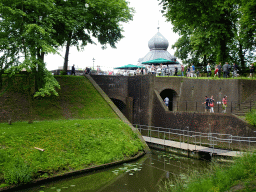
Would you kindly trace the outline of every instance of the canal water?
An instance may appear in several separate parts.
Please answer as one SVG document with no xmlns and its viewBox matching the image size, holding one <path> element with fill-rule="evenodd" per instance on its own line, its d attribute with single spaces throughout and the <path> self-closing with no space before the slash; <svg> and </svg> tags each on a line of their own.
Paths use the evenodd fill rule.
<svg viewBox="0 0 256 192">
<path fill-rule="evenodd" d="M 49 183 L 45 185 L 42 185 L 31 188 L 20 190 L 23 192 L 97 192 L 145 192 L 153 192 L 158 191 L 159 185 L 163 185 L 165 181 L 177 178 L 186 179 L 185 174 L 194 170 L 201 171 L 209 166 L 209 162 L 187 158 L 164 152 L 155 150 L 152 150 L 152 154 L 148 154 L 136 161 L 124 164 L 89 174 L 81 175 Z"/>
</svg>

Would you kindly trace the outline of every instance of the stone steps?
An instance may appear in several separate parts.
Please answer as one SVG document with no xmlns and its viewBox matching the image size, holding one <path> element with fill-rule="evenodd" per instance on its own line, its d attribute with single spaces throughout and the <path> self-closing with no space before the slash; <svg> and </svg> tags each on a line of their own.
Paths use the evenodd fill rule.
<svg viewBox="0 0 256 192">
<path fill-rule="evenodd" d="M 234 109 L 235 113 L 234 111 L 234 114 L 240 116 L 245 116 L 245 114 L 249 112 L 251 110 L 255 108 L 256 104 L 256 92 L 252 93 L 254 94 L 250 94 L 252 95 L 250 96 L 244 101 L 239 104 L 237 104 L 237 105 Z"/>
</svg>

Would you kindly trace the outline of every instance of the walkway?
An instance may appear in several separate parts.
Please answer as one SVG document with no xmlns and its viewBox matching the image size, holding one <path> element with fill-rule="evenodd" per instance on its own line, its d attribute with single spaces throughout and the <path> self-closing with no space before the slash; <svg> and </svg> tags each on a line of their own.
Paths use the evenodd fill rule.
<svg viewBox="0 0 256 192">
<path fill-rule="evenodd" d="M 202 152 L 211 153 L 218 156 L 222 156 L 235 157 L 239 156 L 243 154 L 243 152 L 237 151 L 231 151 L 227 150 L 217 149 L 201 146 L 179 142 L 169 140 L 165 140 L 151 137 L 143 136 L 143 137 L 146 142 L 162 145 L 180 149 L 187 150 L 195 152 Z"/>
</svg>

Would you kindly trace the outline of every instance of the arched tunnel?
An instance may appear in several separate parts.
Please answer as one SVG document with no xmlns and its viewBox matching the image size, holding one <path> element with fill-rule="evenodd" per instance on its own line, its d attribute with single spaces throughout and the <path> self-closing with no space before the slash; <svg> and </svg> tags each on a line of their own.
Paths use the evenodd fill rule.
<svg viewBox="0 0 256 192">
<path fill-rule="evenodd" d="M 164 90 L 160 93 L 160 95 L 163 100 L 167 97 L 169 98 L 169 104 L 168 108 L 170 111 L 174 111 L 174 106 L 178 104 L 174 102 L 176 102 L 176 98 L 177 94 L 176 91 L 175 91 L 171 89 L 166 89 Z"/>
<path fill-rule="evenodd" d="M 112 98 L 111 99 L 112 101 L 124 115 L 126 111 L 126 104 L 122 101 L 118 99 Z"/>
</svg>

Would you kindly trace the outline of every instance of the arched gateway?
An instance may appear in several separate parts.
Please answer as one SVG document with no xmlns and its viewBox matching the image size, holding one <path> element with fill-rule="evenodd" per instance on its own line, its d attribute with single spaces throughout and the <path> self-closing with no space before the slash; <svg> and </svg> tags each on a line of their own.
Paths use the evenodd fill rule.
<svg viewBox="0 0 256 192">
<path fill-rule="evenodd" d="M 177 95 L 176 91 L 175 91 L 172 89 L 167 89 L 163 90 L 160 94 L 160 95 L 163 100 L 167 97 L 169 98 L 169 107 L 168 107 L 170 111 L 175 111 L 175 107 L 177 106 Z"/>
</svg>

